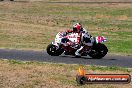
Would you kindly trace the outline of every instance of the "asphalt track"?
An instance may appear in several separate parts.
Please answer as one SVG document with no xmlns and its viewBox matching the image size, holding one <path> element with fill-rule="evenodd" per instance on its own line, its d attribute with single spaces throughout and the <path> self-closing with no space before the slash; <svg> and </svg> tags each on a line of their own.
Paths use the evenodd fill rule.
<svg viewBox="0 0 132 88">
<path fill-rule="evenodd" d="M 29 51 L 25 50 L 26 51 L 22 50 L 17 50 L 9 49 L 11 50 L 5 49 L 0 49 L 0 58 L 3 59 L 10 59 L 8 60 L 12 59 L 16 60 L 31 61 L 49 62 L 58 63 L 74 64 L 94 65 L 109 66 L 116 66 L 125 67 L 132 68 L 132 56 L 123 56 L 113 55 L 109 55 L 109 54 L 104 57 L 105 58 L 99 59 L 93 59 L 87 56 L 86 58 L 86 56 L 81 58 L 76 58 L 73 56 L 67 56 L 63 54 L 64 55 L 58 56 L 51 56 L 46 53 L 46 51 L 35 51 L 27 50 Z"/>
</svg>

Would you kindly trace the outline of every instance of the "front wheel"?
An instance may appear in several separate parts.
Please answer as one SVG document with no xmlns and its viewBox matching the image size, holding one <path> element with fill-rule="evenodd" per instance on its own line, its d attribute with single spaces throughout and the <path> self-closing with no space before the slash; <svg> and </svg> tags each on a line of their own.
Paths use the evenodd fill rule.
<svg viewBox="0 0 132 88">
<path fill-rule="evenodd" d="M 94 45 L 91 52 L 89 54 L 90 57 L 100 59 L 106 55 L 108 51 L 107 47 L 103 44 L 99 43 L 95 45 Z"/>
<path fill-rule="evenodd" d="M 57 56 L 61 55 L 64 51 L 64 50 L 60 48 L 58 50 L 57 47 L 55 45 L 51 44 L 50 43 L 47 47 L 47 53 L 52 56 Z"/>
</svg>

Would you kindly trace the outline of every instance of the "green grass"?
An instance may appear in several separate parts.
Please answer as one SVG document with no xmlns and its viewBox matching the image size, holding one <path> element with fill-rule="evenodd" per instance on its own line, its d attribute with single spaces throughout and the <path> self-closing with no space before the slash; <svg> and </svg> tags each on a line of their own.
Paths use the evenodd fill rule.
<svg viewBox="0 0 132 88">
<path fill-rule="evenodd" d="M 11 59 L 13 60 L 5 60 L 6 62 L 12 65 L 35 65 L 33 64 L 41 66 L 47 64 L 49 64 L 53 66 L 65 67 L 67 70 L 71 69 L 69 70 L 74 69 L 80 68 L 78 67 L 81 65 L 75 65 L 77 64 L 73 65 L 68 64 L 70 65 L 67 64 L 61 64 L 60 62 L 60 64 L 45 62 L 31 61 L 25 61 L 17 60 Z M 127 68 L 126 68 L 115 66 L 102 66 L 88 65 L 82 65 L 85 69 L 86 70 L 90 70 L 97 71 L 95 70 L 104 71 L 113 71 L 117 70 L 122 71 L 127 71 L 132 69 L 130 68 L 131 69 Z M 1 60 L 1 61 L 5 61 L 3 60 L 5 59 Z M 69 67 L 70 66 L 70 69 Z"/>
<path fill-rule="evenodd" d="M 90 84 L 81 86 L 76 83 L 75 79 L 78 72 L 79 65 L 58 64 L 54 63 L 30 61 L 25 61 L 11 60 L 7 60 L 1 59 L 0 62 L 0 72 L 1 70 L 0 83 L 1 81 L 0 87 L 3 88 L 9 87 L 12 88 L 35 88 L 33 87 L 40 88 L 38 87 L 54 88 L 59 87 L 64 88 L 68 87 L 68 88 L 72 87 L 73 88 L 88 88 L 86 87 L 93 88 L 121 88 L 119 87 L 125 88 L 125 87 L 129 88 L 131 87 L 131 83 L 129 84 L 108 84 L 99 84 L 101 85 L 95 84 Z M 112 67 L 103 67 L 99 66 L 83 65 L 84 68 L 87 74 L 128 74 L 132 75 L 132 69 L 130 68 Z"/>
<path fill-rule="evenodd" d="M 0 42 L 1 40 L 0 47 L 3 48 L 7 48 L 24 49 L 28 49 L 41 50 L 46 49 L 46 47 L 49 43 L 53 41 L 55 36 L 59 31 L 63 31 L 67 29 L 72 28 L 72 25 L 76 22 L 81 22 L 84 27 L 88 29 L 89 33 L 90 33 L 94 36 L 102 35 L 107 36 L 109 40 L 106 44 L 108 47 L 110 53 L 115 53 L 128 55 L 132 55 L 132 42 L 131 44 L 132 39 L 131 34 L 132 36 L 132 8 L 130 4 L 118 4 L 114 5 L 110 4 L 76 4 L 56 3 L 34 2 L 0 2 Z"/>
</svg>

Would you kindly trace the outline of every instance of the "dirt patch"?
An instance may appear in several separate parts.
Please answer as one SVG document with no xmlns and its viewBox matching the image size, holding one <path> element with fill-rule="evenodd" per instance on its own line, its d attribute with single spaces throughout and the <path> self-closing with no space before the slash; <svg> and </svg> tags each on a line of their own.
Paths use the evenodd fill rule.
<svg viewBox="0 0 132 88">
<path fill-rule="evenodd" d="M 117 20 L 130 20 L 127 18 L 129 17 L 125 15 L 121 15 L 117 17 Z"/>
<path fill-rule="evenodd" d="M 0 60 L 0 87 L 3 88 L 57 88 L 55 87 L 64 88 L 80 88 L 80 86 L 76 83 L 75 78 L 77 73 L 78 65 L 73 65 L 59 64 L 45 63 L 27 62 L 21 62 L 13 60 L 12 61 L 4 60 Z M 131 72 L 120 70 L 111 70 L 113 71 L 106 70 L 100 71 L 102 70 L 97 70 L 97 69 L 93 71 L 88 67 L 92 67 L 90 66 L 85 66 L 86 73 L 97 74 L 132 74 Z M 132 84 L 131 83 L 129 84 L 109 84 L 103 84 L 97 85 L 99 84 L 85 85 L 81 86 L 83 88 L 88 88 L 86 87 L 95 88 L 104 88 L 108 87 L 121 88 L 119 87 L 126 88 L 131 88 Z M 92 68 L 94 68 L 93 66 Z"/>
</svg>

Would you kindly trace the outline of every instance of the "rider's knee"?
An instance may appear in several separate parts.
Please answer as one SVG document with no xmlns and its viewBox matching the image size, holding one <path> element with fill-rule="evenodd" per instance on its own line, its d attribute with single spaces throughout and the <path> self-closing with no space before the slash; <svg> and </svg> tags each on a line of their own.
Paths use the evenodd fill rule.
<svg viewBox="0 0 132 88">
<path fill-rule="evenodd" d="M 91 39 L 87 37 L 83 37 L 83 42 L 90 43 L 91 41 Z"/>
</svg>

